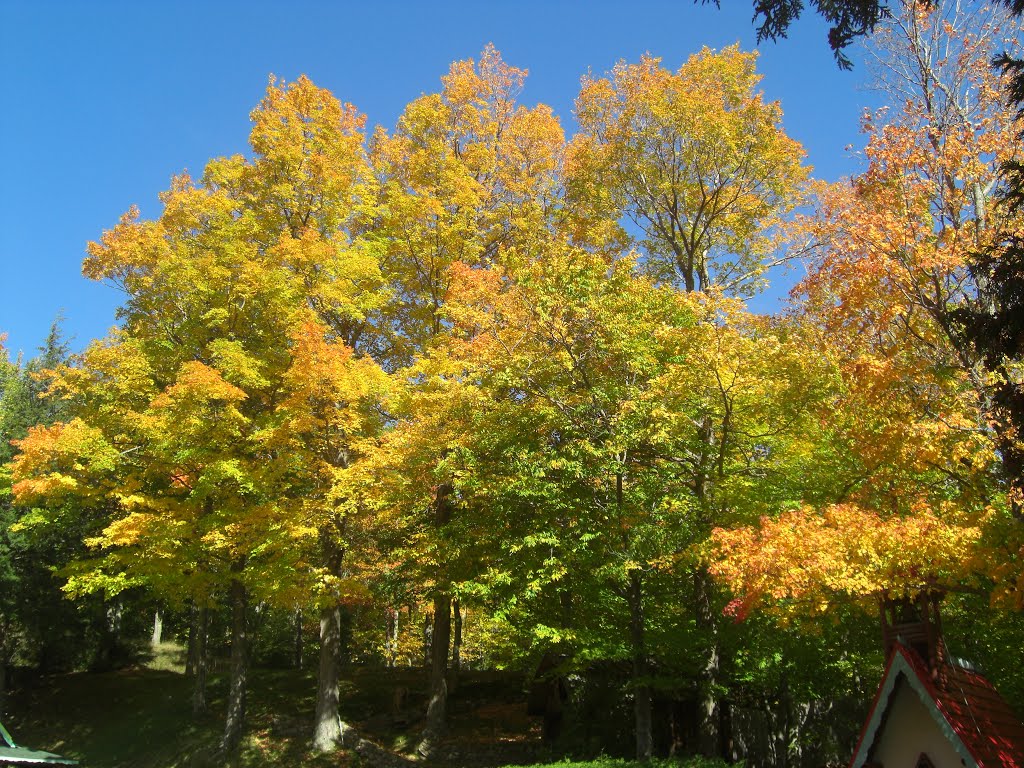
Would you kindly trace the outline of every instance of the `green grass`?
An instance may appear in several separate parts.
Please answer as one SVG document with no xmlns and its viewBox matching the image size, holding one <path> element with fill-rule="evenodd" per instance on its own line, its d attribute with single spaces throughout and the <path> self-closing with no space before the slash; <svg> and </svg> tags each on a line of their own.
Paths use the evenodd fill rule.
<svg viewBox="0 0 1024 768">
<path fill-rule="evenodd" d="M 191 681 L 181 672 L 180 650 L 168 645 L 158 650 L 149 666 L 102 674 L 78 673 L 47 678 L 31 689 L 18 691 L 12 696 L 6 724 L 18 743 L 80 760 L 85 768 L 210 768 L 224 762 L 213 758 L 221 733 L 227 683 L 224 675 L 211 675 L 208 685 L 209 711 L 197 721 L 190 712 Z M 300 765 L 319 766 L 347 765 L 337 757 L 317 757 L 308 752 L 315 686 L 311 674 L 258 670 L 250 676 L 248 730 L 238 756 L 229 763 L 240 768 L 271 768 Z"/>
<path fill-rule="evenodd" d="M 190 704 L 191 680 L 183 675 L 181 648 L 169 644 L 158 648 L 146 665 L 108 673 L 78 673 L 44 678 L 34 686 L 12 692 L 5 723 L 18 743 L 80 760 L 83 768 L 286 768 L 297 766 L 345 768 L 373 768 L 372 763 L 354 754 L 313 755 L 309 750 L 316 689 L 315 671 L 253 669 L 250 674 L 247 728 L 240 752 L 228 762 L 217 754 L 226 705 L 227 675 L 212 674 L 208 685 L 209 711 L 201 720 L 192 719 Z M 538 719 L 528 718 L 519 678 L 476 672 L 465 679 L 450 701 L 450 731 L 445 750 L 433 766 L 484 768 L 514 764 L 522 767 L 546 753 L 541 750 Z M 408 753 L 416 743 L 419 723 L 397 726 L 389 715 L 396 686 L 409 690 L 408 712 L 419 713 L 425 709 L 424 672 L 418 669 L 353 669 L 342 683 L 342 718 L 394 755 L 396 763 L 414 764 Z M 586 761 L 534 764 L 532 768 L 631 768 L 641 764 L 609 758 Z M 652 761 L 643 768 L 719 768 L 719 763 L 707 761 Z"/>
<path fill-rule="evenodd" d="M 668 759 L 655 759 L 645 763 L 636 761 L 605 757 L 592 760 L 576 761 L 567 760 L 551 763 L 536 764 L 527 766 L 519 766 L 515 768 L 725 768 L 728 764 L 720 760 L 695 757 L 680 760 Z"/>
</svg>

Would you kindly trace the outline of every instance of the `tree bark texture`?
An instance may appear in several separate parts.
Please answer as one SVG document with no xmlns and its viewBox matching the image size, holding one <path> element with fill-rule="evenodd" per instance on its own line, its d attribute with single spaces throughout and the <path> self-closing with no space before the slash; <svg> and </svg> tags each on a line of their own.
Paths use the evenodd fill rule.
<svg viewBox="0 0 1024 768">
<path fill-rule="evenodd" d="M 154 617 L 153 630 L 151 638 L 151 646 L 156 647 L 162 642 L 162 634 L 163 616 L 158 608 L 154 613 Z"/>
<path fill-rule="evenodd" d="M 303 654 L 303 614 L 301 609 L 296 609 L 295 614 L 295 632 L 294 649 L 293 666 L 297 669 L 301 669 L 304 661 Z"/>
<path fill-rule="evenodd" d="M 720 667 L 720 653 L 716 622 L 712 606 L 712 592 L 713 587 L 710 576 L 705 568 L 700 566 L 694 574 L 697 612 L 697 625 L 706 632 L 708 637 L 700 685 L 700 696 L 698 704 L 699 746 L 700 753 L 706 757 L 719 757 L 722 753 L 721 713 L 717 690 Z"/>
<path fill-rule="evenodd" d="M 343 743 L 346 727 L 340 718 L 339 709 L 340 697 L 339 684 L 342 665 L 347 654 L 349 623 L 339 595 L 333 594 L 332 603 L 322 606 L 320 617 L 320 650 L 316 707 L 313 740 L 313 749 L 318 752 L 332 751 Z M 345 550 L 340 541 L 344 531 L 339 521 L 337 526 L 326 526 L 319 532 L 323 561 L 328 573 L 335 577 L 343 576 Z"/>
<path fill-rule="evenodd" d="M 4 718 L 7 713 L 8 675 L 12 654 L 11 622 L 9 617 L 4 616 L 0 625 L 0 661 L 0 719 Z"/>
<path fill-rule="evenodd" d="M 432 753 L 445 729 L 448 689 L 447 673 L 451 632 L 451 596 L 444 582 L 445 573 L 438 573 L 439 586 L 433 601 L 433 622 L 431 642 L 431 663 L 430 696 L 426 716 L 426 722 L 417 753 L 425 757 Z M 449 521 L 451 512 L 450 495 L 453 489 L 451 485 L 446 483 L 437 488 L 434 506 L 434 527 L 440 531 Z"/>
<path fill-rule="evenodd" d="M 398 643 L 399 625 L 399 610 L 396 608 L 388 608 L 386 612 L 385 645 L 385 661 L 387 667 L 394 668 L 397 664 Z"/>
<path fill-rule="evenodd" d="M 645 620 L 643 608 L 642 576 L 636 571 L 632 571 L 630 575 L 629 592 L 630 626 L 635 724 L 636 748 L 636 760 L 647 761 L 653 756 L 653 745 L 651 690 L 648 681 L 649 671 L 645 641 Z"/>
<path fill-rule="evenodd" d="M 208 635 L 209 609 L 204 605 L 199 607 L 193 606 L 190 627 L 190 639 L 189 658 L 192 668 L 193 679 L 192 710 L 193 716 L 197 717 L 205 714 L 207 707 L 207 697 L 206 693 L 208 665 L 207 640 Z"/>
<path fill-rule="evenodd" d="M 0 718 L 6 717 L 7 711 L 7 694 L 8 684 L 7 680 L 8 672 L 8 654 L 5 648 L 0 653 Z"/>
<path fill-rule="evenodd" d="M 461 651 L 463 635 L 463 616 L 460 603 L 458 599 L 453 599 L 452 603 L 453 621 L 453 631 L 451 647 L 451 667 L 449 673 L 449 693 L 453 692 L 458 686 L 458 678 L 462 667 L 461 658 Z"/>
<path fill-rule="evenodd" d="M 196 629 L 198 618 L 198 609 L 194 601 L 191 601 L 189 607 L 189 629 L 188 633 L 185 672 L 186 676 L 192 676 L 195 672 L 195 664 L 196 644 L 197 640 L 196 633 Z"/>
<path fill-rule="evenodd" d="M 113 668 L 121 646 L 122 603 L 120 597 L 116 597 L 103 605 L 103 615 L 101 623 L 100 639 L 92 665 L 92 669 L 96 671 L 107 671 Z"/>
<path fill-rule="evenodd" d="M 430 693 L 424 730 L 416 752 L 422 756 L 427 757 L 433 753 L 445 729 L 448 688 L 447 683 L 447 674 L 449 646 L 451 631 L 451 597 L 446 593 L 440 593 L 434 597 L 434 620 L 433 624 Z"/>
<path fill-rule="evenodd" d="M 321 611 L 320 630 L 320 653 L 313 747 L 316 752 L 326 752 L 331 751 L 341 744 L 344 737 L 345 724 L 341 721 L 339 713 L 339 685 L 342 648 L 341 625 L 341 607 L 336 604 L 325 608 Z"/>
<path fill-rule="evenodd" d="M 238 748 L 245 725 L 248 663 L 248 633 L 247 623 L 248 593 L 246 587 L 238 577 L 231 582 L 230 591 L 232 611 L 231 652 L 230 682 L 227 715 L 221 746 L 225 752 L 233 752 Z"/>
<path fill-rule="evenodd" d="M 423 667 L 430 670 L 432 656 L 433 634 L 433 613 L 427 610 L 424 615 L 423 632 Z"/>
</svg>

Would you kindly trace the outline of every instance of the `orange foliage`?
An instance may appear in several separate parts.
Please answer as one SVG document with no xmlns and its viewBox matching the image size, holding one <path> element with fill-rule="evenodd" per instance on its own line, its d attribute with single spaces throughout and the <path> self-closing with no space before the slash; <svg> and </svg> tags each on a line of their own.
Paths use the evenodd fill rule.
<svg viewBox="0 0 1024 768">
<path fill-rule="evenodd" d="M 834 598 L 875 599 L 882 591 L 910 594 L 935 588 L 936 583 L 943 584 L 971 580 L 974 551 L 982 533 L 980 527 L 947 520 L 925 504 L 916 504 L 911 515 L 886 517 L 852 504 L 831 505 L 820 511 L 807 507 L 788 512 L 775 519 L 763 517 L 758 525 L 729 530 L 717 528 L 710 539 L 710 571 L 737 596 L 727 610 L 740 619 L 756 604 L 765 600 L 768 609 L 783 615 L 824 613 Z"/>
</svg>

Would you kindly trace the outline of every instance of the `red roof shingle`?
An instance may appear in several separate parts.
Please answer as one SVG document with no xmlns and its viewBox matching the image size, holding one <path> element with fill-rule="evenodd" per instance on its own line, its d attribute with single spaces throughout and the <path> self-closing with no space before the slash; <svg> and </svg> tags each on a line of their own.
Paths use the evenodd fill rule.
<svg viewBox="0 0 1024 768">
<path fill-rule="evenodd" d="M 896 651 L 903 654 L 934 701 L 938 709 L 977 762 L 980 768 L 996 768 L 1003 765 L 1012 768 L 1024 768 L 1024 725 L 990 682 L 980 673 L 955 663 L 942 664 L 936 680 L 932 676 L 925 663 L 917 653 L 900 645 Z"/>
<path fill-rule="evenodd" d="M 879 703 L 888 698 L 881 695 L 891 675 L 903 673 L 915 675 L 919 685 L 980 768 L 1024 768 L 1024 725 L 988 680 L 978 672 L 956 663 L 943 662 L 934 676 L 918 652 L 897 643 L 894 648 L 874 703 L 865 724 L 854 760 L 861 751 L 865 738 L 874 740 L 876 733 L 868 733 L 870 723 L 881 723 L 874 715 Z M 900 655 L 905 664 L 895 663 Z"/>
</svg>

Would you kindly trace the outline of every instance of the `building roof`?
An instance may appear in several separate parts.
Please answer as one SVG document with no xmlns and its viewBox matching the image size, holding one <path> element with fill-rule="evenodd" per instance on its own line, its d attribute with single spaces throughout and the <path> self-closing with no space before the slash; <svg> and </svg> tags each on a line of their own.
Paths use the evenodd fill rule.
<svg viewBox="0 0 1024 768">
<path fill-rule="evenodd" d="M 893 649 L 884 676 L 865 724 L 850 767 L 861 768 L 866 762 L 885 717 L 890 698 L 899 680 L 904 679 L 916 693 L 968 767 L 987 768 L 1024 768 L 1024 725 L 990 683 L 981 673 L 962 662 L 944 662 L 934 675 L 917 652 L 898 643 Z"/>
<path fill-rule="evenodd" d="M 44 751 L 37 751 L 18 746 L 14 742 L 13 738 L 0 722 L 0 765 L 16 764 L 41 765 L 59 764 L 66 765 L 77 765 L 77 761 Z"/>
</svg>

